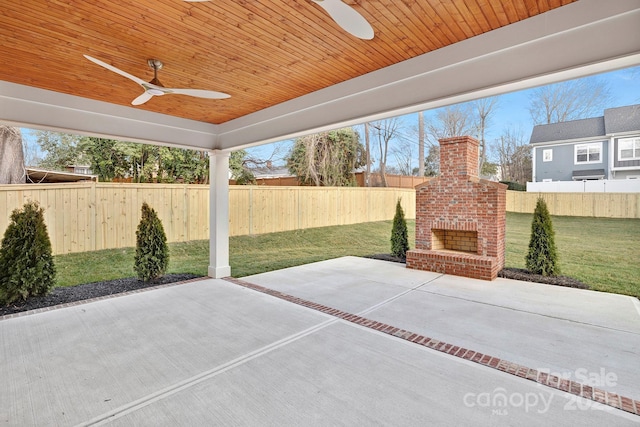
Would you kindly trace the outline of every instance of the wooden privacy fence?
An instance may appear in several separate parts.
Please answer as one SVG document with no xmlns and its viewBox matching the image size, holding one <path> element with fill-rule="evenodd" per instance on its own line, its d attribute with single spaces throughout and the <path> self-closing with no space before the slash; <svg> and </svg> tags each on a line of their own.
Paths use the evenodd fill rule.
<svg viewBox="0 0 640 427">
<path fill-rule="evenodd" d="M 408 188 L 412 189 L 416 186 L 432 179 L 431 177 L 426 177 L 399 175 L 394 175 L 386 174 L 387 187 L 392 188 Z M 288 177 L 260 178 L 256 179 L 256 185 L 277 186 L 296 186 L 301 185 L 297 177 L 286 176 Z M 371 173 L 370 175 L 371 187 L 382 187 L 382 179 L 378 173 Z M 358 187 L 365 187 L 365 173 L 363 172 L 354 173 L 356 182 Z M 236 184 L 233 180 L 229 183 Z"/>
<path fill-rule="evenodd" d="M 533 213 L 538 198 L 541 197 L 545 200 L 551 215 L 617 218 L 640 218 L 640 193 L 543 193 L 507 191 L 506 210 L 510 212 Z"/>
<path fill-rule="evenodd" d="M 112 248 L 135 246 L 135 233 L 140 217 L 141 204 L 145 201 L 159 213 L 169 242 L 209 239 L 209 185 L 82 183 L 77 184 L 41 184 L 0 186 L 0 236 L 4 234 L 11 212 L 30 200 L 39 202 L 45 209 L 45 219 L 55 254 L 89 251 Z M 230 236 L 266 233 L 307 228 L 393 219 L 396 199 L 400 198 L 408 219 L 415 216 L 415 191 L 411 189 L 365 188 L 297 187 L 234 186 L 230 188 L 229 225 Z"/>
<path fill-rule="evenodd" d="M 53 252 L 57 254 L 134 246 L 141 205 L 145 200 L 158 212 L 170 242 L 209 239 L 209 185 L 82 183 L 72 184 L 39 184 L 0 186 L 0 237 L 4 234 L 11 212 L 30 200 L 37 201 L 45 210 L 45 218 L 53 246 Z M 386 220 L 394 218 L 396 200 L 400 197 L 407 219 L 415 218 L 415 190 L 397 188 L 232 186 L 230 190 L 229 221 L 230 236 L 257 234 L 308 228 Z M 531 193 L 507 191 L 507 211 L 532 213 L 538 196 L 543 196 L 552 215 L 612 217 L 617 218 L 640 218 L 640 193 Z"/>
</svg>

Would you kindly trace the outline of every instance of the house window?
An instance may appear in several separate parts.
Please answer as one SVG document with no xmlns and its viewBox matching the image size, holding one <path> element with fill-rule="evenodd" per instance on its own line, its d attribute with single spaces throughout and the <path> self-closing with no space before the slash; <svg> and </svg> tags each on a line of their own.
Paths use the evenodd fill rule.
<svg viewBox="0 0 640 427">
<path fill-rule="evenodd" d="M 553 153 L 552 149 L 544 149 L 543 152 L 543 162 L 551 162 L 553 158 Z"/>
<path fill-rule="evenodd" d="M 575 164 L 601 163 L 602 142 L 597 143 L 581 144 L 575 146 Z"/>
<path fill-rule="evenodd" d="M 624 139 L 620 139 L 618 143 L 618 159 L 622 161 L 625 160 L 640 160 L 640 138 L 628 138 Z"/>
</svg>

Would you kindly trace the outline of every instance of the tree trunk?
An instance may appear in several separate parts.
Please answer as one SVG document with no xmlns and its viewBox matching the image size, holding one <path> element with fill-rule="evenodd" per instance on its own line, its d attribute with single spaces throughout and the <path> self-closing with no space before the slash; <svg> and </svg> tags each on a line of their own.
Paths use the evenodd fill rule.
<svg viewBox="0 0 640 427">
<path fill-rule="evenodd" d="M 24 157 L 21 132 L 19 128 L 4 126 L 0 126 L 0 184 L 24 184 L 26 181 L 26 172 L 24 162 Z"/>
<path fill-rule="evenodd" d="M 424 132 L 424 116 L 422 111 L 418 113 L 418 137 L 419 141 L 418 150 L 418 158 L 419 156 L 418 163 L 419 163 L 418 168 L 418 176 L 423 177 L 425 174 L 425 158 L 424 147 L 425 143 Z"/>
<path fill-rule="evenodd" d="M 365 187 L 371 187 L 371 180 L 370 176 L 371 172 L 371 165 L 370 144 L 369 123 L 365 123 L 364 128 L 366 148 L 366 164 L 365 183 Z"/>
</svg>

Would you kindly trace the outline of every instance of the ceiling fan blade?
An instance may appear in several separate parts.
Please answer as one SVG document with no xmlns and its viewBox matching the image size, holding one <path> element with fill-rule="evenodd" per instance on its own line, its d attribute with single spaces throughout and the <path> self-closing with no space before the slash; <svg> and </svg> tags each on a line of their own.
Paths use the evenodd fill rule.
<svg viewBox="0 0 640 427">
<path fill-rule="evenodd" d="M 373 39 L 374 35 L 374 30 L 367 20 L 358 12 L 350 6 L 344 3 L 340 0 L 312 0 L 325 10 L 336 23 L 346 31 L 356 37 L 367 40 Z"/>
<path fill-rule="evenodd" d="M 149 100 L 154 96 L 146 91 L 132 101 L 131 104 L 137 106 L 137 105 L 141 105 L 145 103 Z"/>
<path fill-rule="evenodd" d="M 102 61 L 85 54 L 84 57 L 89 60 L 109 70 L 129 79 L 141 85 L 147 82 L 137 77 L 123 71 L 113 66 Z"/>
<path fill-rule="evenodd" d="M 224 93 L 215 91 L 207 90 L 196 89 L 172 88 L 165 88 L 166 93 L 180 94 L 195 97 L 210 99 L 225 99 L 230 97 L 231 95 Z"/>
</svg>

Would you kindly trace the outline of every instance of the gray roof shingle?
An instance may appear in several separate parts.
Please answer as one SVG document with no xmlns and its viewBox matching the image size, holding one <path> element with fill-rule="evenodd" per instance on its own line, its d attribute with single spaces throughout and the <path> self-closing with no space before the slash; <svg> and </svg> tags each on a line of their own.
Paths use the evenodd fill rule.
<svg viewBox="0 0 640 427">
<path fill-rule="evenodd" d="M 625 132 L 640 131 L 640 104 L 635 105 L 606 109 L 603 116 L 557 123 L 540 125 L 536 125 L 533 129 L 529 144 L 545 142 L 563 141 L 582 138 L 601 137 L 608 135 Z"/>
<path fill-rule="evenodd" d="M 640 130 L 640 104 L 608 109 L 604 113 L 605 128 L 608 134 L 613 134 Z"/>
<path fill-rule="evenodd" d="M 582 138 L 597 136 L 605 136 L 605 122 L 604 117 L 591 118 L 543 125 L 536 125 L 533 129 L 530 141 L 531 144 L 535 143 L 544 142 L 568 140 Z"/>
</svg>

